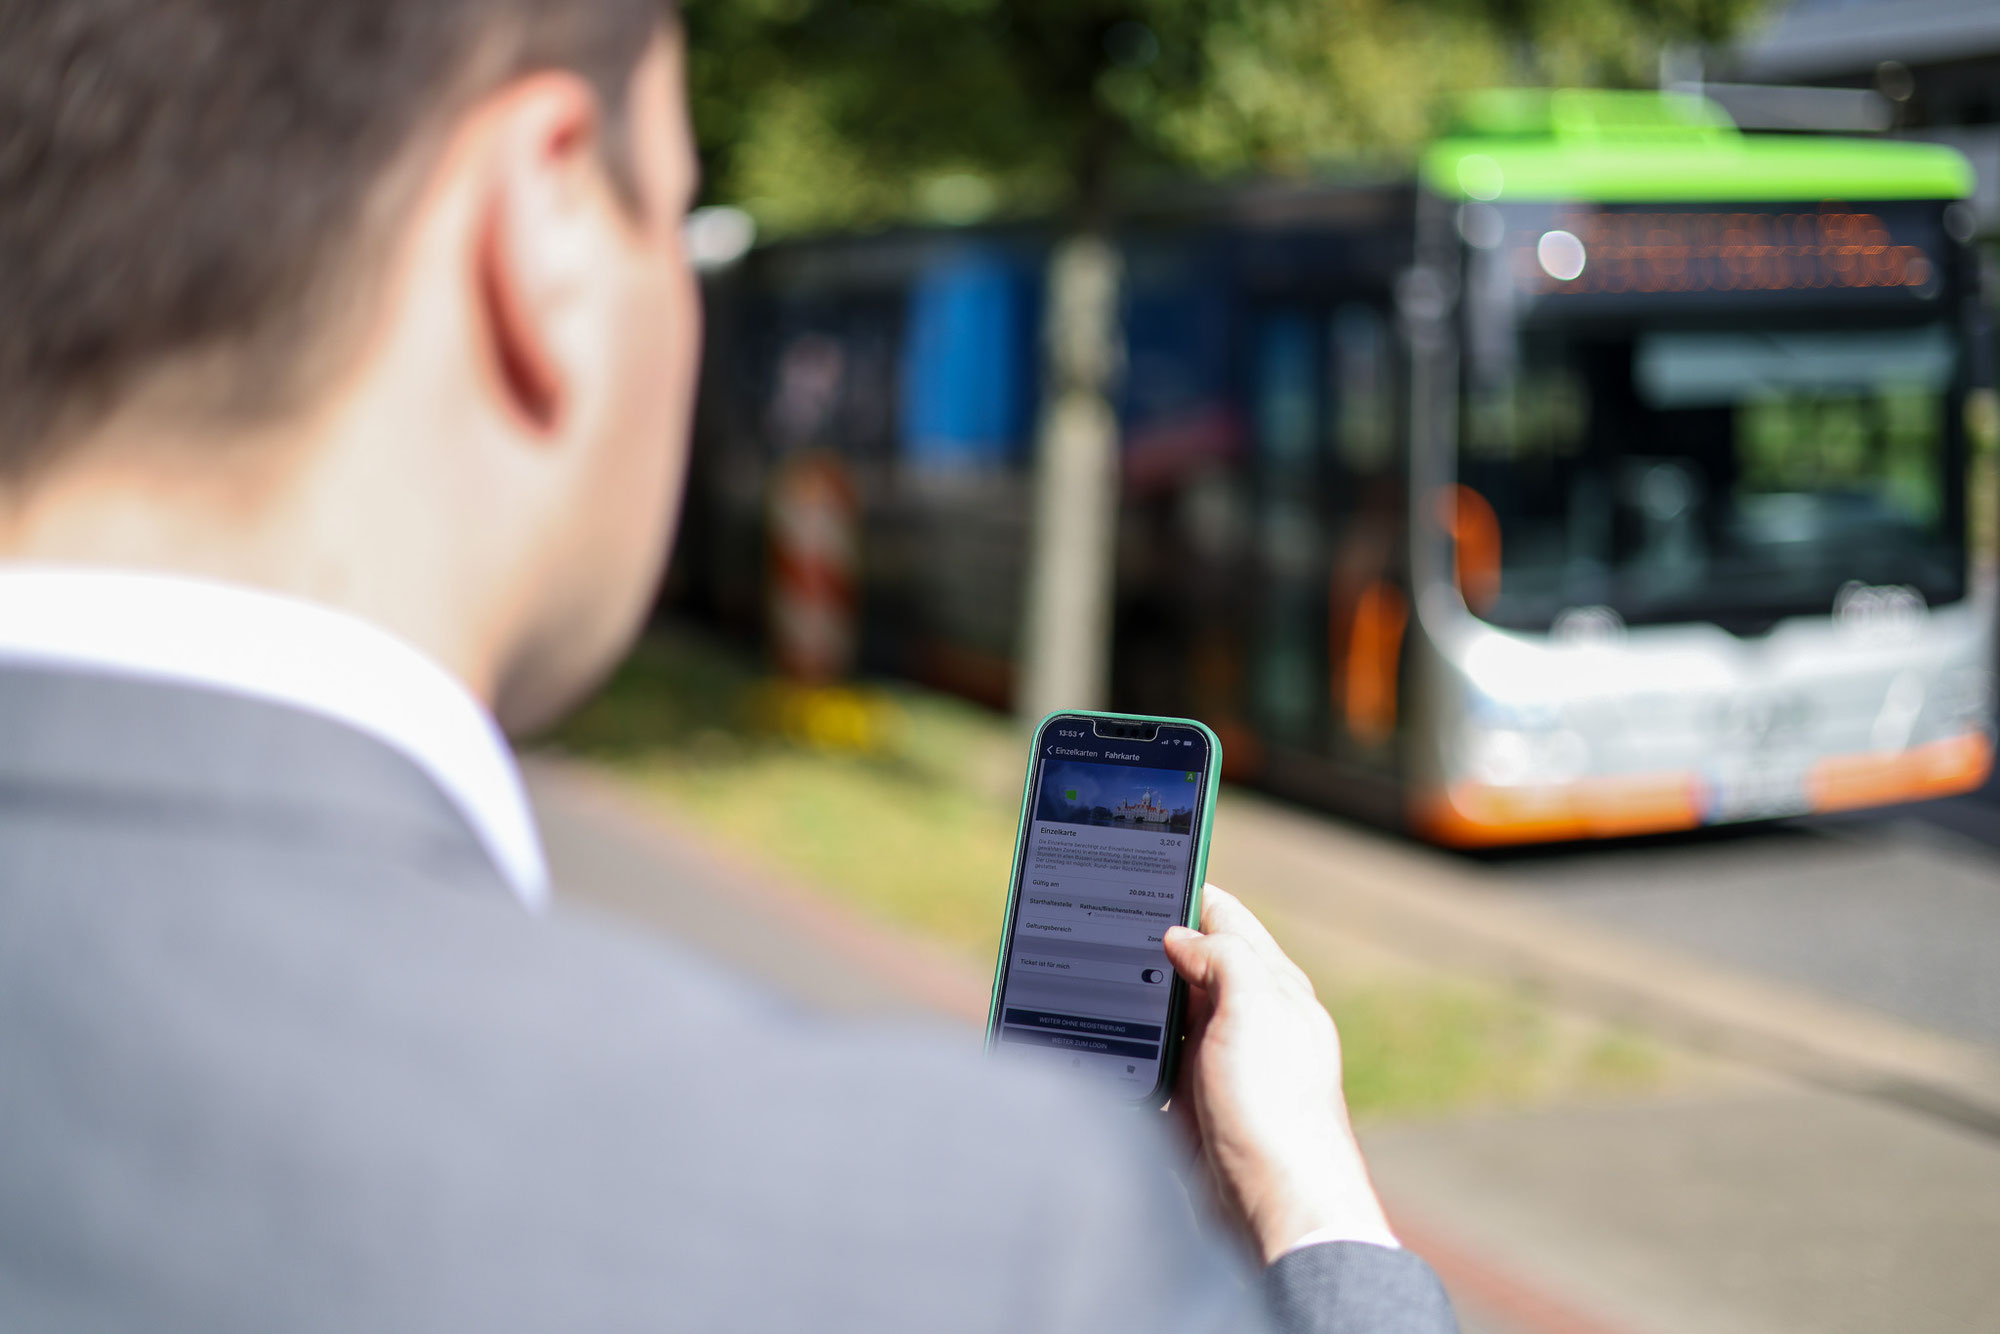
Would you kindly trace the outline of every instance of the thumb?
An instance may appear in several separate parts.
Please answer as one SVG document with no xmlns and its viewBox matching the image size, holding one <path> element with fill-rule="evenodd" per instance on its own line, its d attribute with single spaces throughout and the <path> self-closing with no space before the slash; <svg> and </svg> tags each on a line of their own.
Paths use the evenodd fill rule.
<svg viewBox="0 0 2000 1334">
<path fill-rule="evenodd" d="M 1204 934 L 1176 924 L 1163 936 L 1163 946 L 1175 969 L 1186 982 L 1218 996 L 1242 979 L 1244 967 L 1252 961 L 1247 943 L 1227 933 Z"/>
</svg>

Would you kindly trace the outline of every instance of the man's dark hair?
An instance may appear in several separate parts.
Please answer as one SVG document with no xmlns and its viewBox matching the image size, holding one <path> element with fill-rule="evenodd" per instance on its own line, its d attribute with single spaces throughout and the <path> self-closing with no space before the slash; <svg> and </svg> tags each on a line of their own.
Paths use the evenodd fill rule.
<svg viewBox="0 0 2000 1334">
<path fill-rule="evenodd" d="M 367 279 L 362 255 L 383 230 L 372 216 L 392 168 L 435 146 L 454 113 L 514 77 L 538 69 L 568 69 L 592 82 L 603 106 L 608 169 L 628 203 L 633 197 L 624 123 L 630 75 L 671 12 L 663 0 L 0 0 L 0 484 L 21 480 L 120 406 L 158 370 L 200 367 L 192 409 L 246 419 L 281 408 L 298 397 L 330 311 Z"/>
</svg>

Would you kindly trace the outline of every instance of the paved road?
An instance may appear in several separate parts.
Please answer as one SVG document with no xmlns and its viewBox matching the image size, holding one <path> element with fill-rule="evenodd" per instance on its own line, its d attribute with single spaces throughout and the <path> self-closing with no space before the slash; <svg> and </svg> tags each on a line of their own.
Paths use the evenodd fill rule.
<svg viewBox="0 0 2000 1334">
<path fill-rule="evenodd" d="M 1608 846 L 1512 853 L 1481 859 L 1482 867 L 1517 892 L 1595 921 L 1727 965 L 1881 1011 L 1924 1027 L 2000 1049 L 2000 786 L 1980 794 L 1909 808 Z"/>
<path fill-rule="evenodd" d="M 1457 1290 L 1477 1297 L 1479 1267 L 1451 1262 L 1458 1247 L 1524 1285 L 1525 1294 L 1493 1303 L 1497 1328 L 1566 1334 L 1993 1334 L 2000 1293 L 1991 1262 L 2000 1243 L 2000 1146 L 1985 1137 L 1875 1102 L 1774 1081 L 1681 1097 L 1568 1107 L 1379 1128 L 1363 1135 L 1372 1166 L 1409 1244 L 1443 1260 Z M 1536 1300 L 1560 1303 L 1553 1318 Z"/>
</svg>

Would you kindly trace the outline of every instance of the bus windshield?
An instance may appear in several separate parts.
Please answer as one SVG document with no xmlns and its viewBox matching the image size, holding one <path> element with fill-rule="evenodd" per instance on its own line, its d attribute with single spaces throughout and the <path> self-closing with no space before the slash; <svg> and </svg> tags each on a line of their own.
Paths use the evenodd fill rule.
<svg viewBox="0 0 2000 1334">
<path fill-rule="evenodd" d="M 1740 633 L 1759 633 L 1786 616 L 1827 613 L 1851 583 L 1906 586 L 1934 606 L 1963 596 L 1966 564 L 1954 434 L 1961 358 L 1955 327 L 1939 319 L 1824 309 L 1813 320 L 1735 312 L 1726 320 L 1576 319 L 1543 310 L 1506 331 L 1503 347 L 1470 358 L 1460 440 L 1459 505 L 1479 507 L 1488 529 L 1498 525 L 1498 577 L 1467 597 L 1481 617 L 1508 628 L 1547 631 L 1576 611 L 1636 624 L 1708 620 Z"/>
</svg>

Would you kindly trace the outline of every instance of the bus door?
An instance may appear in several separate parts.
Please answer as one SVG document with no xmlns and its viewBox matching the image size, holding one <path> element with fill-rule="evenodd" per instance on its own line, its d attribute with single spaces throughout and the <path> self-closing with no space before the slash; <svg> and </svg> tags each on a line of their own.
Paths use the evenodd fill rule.
<svg viewBox="0 0 2000 1334">
<path fill-rule="evenodd" d="M 1263 306 L 1250 321 L 1248 390 L 1258 571 L 1249 687 L 1256 730 L 1268 749 L 1266 778 L 1275 785 L 1352 809 L 1367 804 L 1352 784 L 1394 776 L 1400 708 L 1398 683 L 1402 642 L 1409 614 L 1401 552 L 1405 508 L 1393 338 L 1385 301 L 1323 298 Z"/>
</svg>

